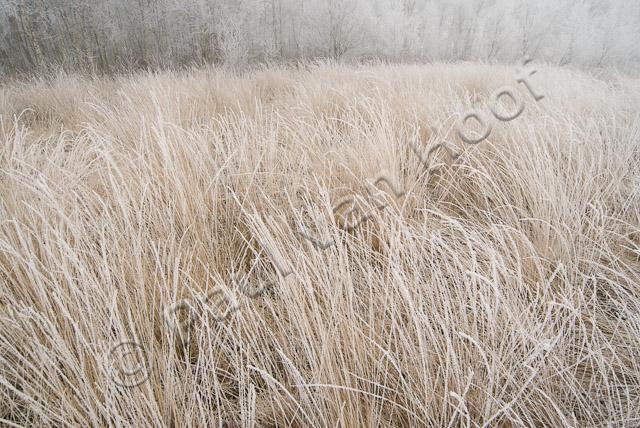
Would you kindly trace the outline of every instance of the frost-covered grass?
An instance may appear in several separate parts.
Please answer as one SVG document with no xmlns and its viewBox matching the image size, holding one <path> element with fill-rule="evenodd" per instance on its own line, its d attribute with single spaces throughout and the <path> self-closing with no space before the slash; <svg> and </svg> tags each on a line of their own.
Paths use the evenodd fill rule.
<svg viewBox="0 0 640 428">
<path fill-rule="evenodd" d="M 269 69 L 240 76 L 212 69 L 91 80 L 67 76 L 0 86 L 0 425 L 19 426 L 461 426 L 634 426 L 640 424 L 640 80 L 613 74 L 595 79 L 581 72 L 541 66 L 532 80 L 546 97 L 537 104 L 515 78 L 515 67 L 471 65 L 359 67 L 324 65 L 295 69 Z M 496 122 L 490 138 L 475 146 L 463 144 L 455 134 L 455 120 L 472 107 L 488 112 L 489 94 L 503 85 L 516 86 L 526 106 L 523 115 L 509 123 Z M 386 209 L 371 209 L 372 218 L 349 232 L 333 209 L 343 198 L 356 195 L 366 211 L 367 181 L 384 172 L 407 192 L 399 198 L 381 183 Z M 447 141 L 463 153 L 453 162 L 441 152 L 434 155 L 443 165 L 428 175 L 409 143 L 425 147 Z M 222 322 L 214 320 L 220 298 L 203 299 L 215 287 L 228 287 L 241 307 Z M 188 335 L 166 322 L 167 308 L 185 298 L 192 310 L 173 315 L 195 319 Z M 274 285 L 254 299 L 233 288 L 232 274 L 246 275 L 251 286 L 270 280 Z M 118 386 L 136 356 L 143 357 L 140 386 Z M 138 345 L 124 362 L 113 362 L 115 346 L 130 340 Z M 303 229 L 335 244 L 323 250 L 299 233 Z M 292 270 L 287 276 L 276 271 L 275 258 Z"/>
</svg>

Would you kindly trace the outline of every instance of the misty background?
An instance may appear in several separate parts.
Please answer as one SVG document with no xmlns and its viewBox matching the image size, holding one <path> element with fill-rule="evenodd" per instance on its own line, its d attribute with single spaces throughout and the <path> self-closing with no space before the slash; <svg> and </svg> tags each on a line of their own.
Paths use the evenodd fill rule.
<svg viewBox="0 0 640 428">
<path fill-rule="evenodd" d="M 175 0 L 3 0 L 0 4 L 0 70 L 3 74 L 30 73 L 58 70 L 106 73 L 143 68 L 155 68 L 199 64 L 214 64 L 241 68 L 263 62 L 290 62 L 328 58 L 344 61 L 377 59 L 391 62 L 430 61 L 462 61 L 505 62 L 518 61 L 526 54 L 538 61 L 586 66 L 630 66 L 640 63 L 640 2 L 617 0 L 545 0 L 533 2 L 513 0 L 194 0 L 186 2 Z"/>
</svg>

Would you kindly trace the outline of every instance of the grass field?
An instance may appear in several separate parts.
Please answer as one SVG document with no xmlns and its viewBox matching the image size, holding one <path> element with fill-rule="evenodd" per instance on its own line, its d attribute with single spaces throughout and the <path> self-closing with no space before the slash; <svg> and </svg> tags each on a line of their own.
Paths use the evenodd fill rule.
<svg viewBox="0 0 640 428">
<path fill-rule="evenodd" d="M 220 426 L 224 427 L 505 426 L 640 426 L 640 78 L 611 72 L 590 73 L 541 65 L 531 81 L 544 96 L 538 103 L 517 79 L 516 66 L 456 65 L 351 67 L 323 64 L 293 69 L 269 68 L 241 75 L 210 69 L 94 79 L 64 76 L 38 81 L 7 83 L 0 88 L 0 426 Z M 505 84 L 516 88 L 525 110 L 511 122 L 494 121 L 490 137 L 475 146 L 460 141 L 455 122 L 472 107 L 491 115 L 490 95 Z M 434 169 L 426 170 L 419 156 L 443 141 L 461 153 L 453 160 L 444 150 L 432 151 Z M 348 213 L 353 198 L 360 209 Z"/>
</svg>

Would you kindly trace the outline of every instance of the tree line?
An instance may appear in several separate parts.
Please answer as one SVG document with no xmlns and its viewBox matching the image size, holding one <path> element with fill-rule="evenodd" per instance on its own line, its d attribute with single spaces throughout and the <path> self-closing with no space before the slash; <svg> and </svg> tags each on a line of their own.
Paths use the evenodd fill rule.
<svg viewBox="0 0 640 428">
<path fill-rule="evenodd" d="M 37 72 L 51 68 L 73 71 L 108 73 L 131 69 L 167 67 L 195 64 L 212 64 L 241 67 L 264 62 L 290 62 L 329 58 L 340 60 L 360 60 L 374 58 L 386 61 L 453 61 L 468 60 L 492 62 L 516 61 L 527 55 L 540 61 L 562 64 L 591 65 L 625 65 L 637 63 L 640 57 L 640 3 L 621 0 L 544 0 L 533 2 L 525 0 L 193 0 L 186 2 L 179 0 L 4 0 L 0 5 L 0 73 Z"/>
</svg>

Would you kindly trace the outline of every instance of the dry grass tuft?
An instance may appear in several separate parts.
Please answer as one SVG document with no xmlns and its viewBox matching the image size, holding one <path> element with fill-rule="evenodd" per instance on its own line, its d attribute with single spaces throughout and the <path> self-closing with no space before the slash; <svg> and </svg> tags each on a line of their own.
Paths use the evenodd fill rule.
<svg viewBox="0 0 640 428">
<path fill-rule="evenodd" d="M 12 426 L 466 426 L 636 426 L 640 424 L 640 87 L 632 77 L 593 78 L 583 72 L 544 67 L 532 78 L 546 98 L 537 104 L 515 79 L 515 67 L 466 65 L 358 68 L 324 65 L 295 70 L 268 70 L 240 76 L 209 70 L 90 80 L 72 77 L 0 86 L 0 423 Z M 476 146 L 464 145 L 454 133 L 455 120 L 472 107 L 488 111 L 489 94 L 503 85 L 517 86 L 526 106 L 521 118 L 496 125 L 488 140 Z M 133 388 L 115 383 L 111 349 L 125 340 L 139 344 L 121 364 L 134 369 L 132 359 L 142 356 L 150 377 Z M 454 163 L 440 151 L 441 168 L 427 175 L 409 143 L 425 148 L 446 140 L 463 152 Z M 350 230 L 336 204 L 353 195 L 372 218 Z M 389 205 L 378 210 L 366 184 L 384 170 L 407 192 L 400 197 L 384 184 L 377 195 Z M 173 331 L 163 317 L 168 307 L 183 298 L 188 302 L 179 318 L 197 314 L 191 327 Z M 223 294 L 211 293 L 222 288 L 234 294 L 240 309 L 222 323 L 214 319 Z M 272 280 L 262 295 L 251 299 L 234 287 L 234 274 L 253 290 Z M 323 250 L 301 235 L 302 229 L 333 245 Z"/>
</svg>

